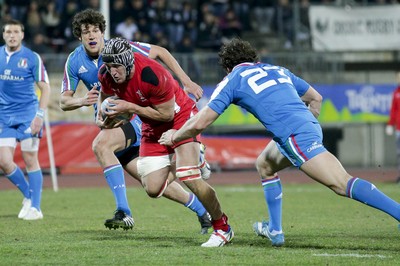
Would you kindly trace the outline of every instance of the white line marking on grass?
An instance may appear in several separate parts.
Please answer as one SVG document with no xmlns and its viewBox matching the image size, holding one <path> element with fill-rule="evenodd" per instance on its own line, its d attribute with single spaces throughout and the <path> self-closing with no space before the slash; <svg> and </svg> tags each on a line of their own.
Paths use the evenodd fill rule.
<svg viewBox="0 0 400 266">
<path fill-rule="evenodd" d="M 370 254 L 359 254 L 355 253 L 345 254 L 334 254 L 322 253 L 320 254 L 313 254 L 313 256 L 333 257 L 348 257 L 365 258 L 372 258 L 374 257 L 382 259 L 391 258 L 391 256 L 378 255 Z"/>
</svg>

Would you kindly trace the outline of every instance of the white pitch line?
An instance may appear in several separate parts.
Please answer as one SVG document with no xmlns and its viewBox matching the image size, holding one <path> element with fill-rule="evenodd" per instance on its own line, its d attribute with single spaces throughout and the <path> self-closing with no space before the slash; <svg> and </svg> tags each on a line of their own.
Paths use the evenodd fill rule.
<svg viewBox="0 0 400 266">
<path fill-rule="evenodd" d="M 370 254 L 359 254 L 355 253 L 345 254 L 334 254 L 322 253 L 320 254 L 313 254 L 313 256 L 333 257 L 348 257 L 365 258 L 372 258 L 374 257 L 382 259 L 391 258 L 391 256 L 378 255 Z"/>
</svg>

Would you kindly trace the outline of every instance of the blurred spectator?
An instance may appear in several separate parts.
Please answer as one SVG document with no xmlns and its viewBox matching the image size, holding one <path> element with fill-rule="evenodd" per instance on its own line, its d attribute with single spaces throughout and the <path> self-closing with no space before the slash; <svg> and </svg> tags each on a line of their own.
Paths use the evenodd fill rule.
<svg viewBox="0 0 400 266">
<path fill-rule="evenodd" d="M 147 34 L 143 34 L 142 32 L 138 31 L 134 34 L 132 41 L 137 41 L 145 43 L 151 43 L 151 39 L 149 35 Z"/>
<path fill-rule="evenodd" d="M 124 21 L 125 25 L 120 25 L 125 30 L 120 30 L 118 35 L 133 36 L 131 39 L 138 35 L 147 40 L 151 39 L 161 43 L 168 41 L 168 46 L 171 51 L 175 51 L 178 47 L 182 47 L 182 36 L 189 36 L 194 46 L 200 48 L 215 51 L 219 50 L 222 34 L 226 39 L 235 36 L 239 36 L 245 31 L 253 29 L 261 33 L 275 32 L 286 38 L 285 47 L 290 49 L 295 38 L 308 41 L 308 9 L 310 2 L 318 4 L 323 3 L 338 3 L 338 0 L 299 0 L 300 6 L 300 18 L 303 25 L 299 34 L 294 32 L 293 21 L 293 10 L 289 0 L 277 0 L 269 1 L 249 0 L 245 1 L 235 0 L 176 0 L 172 1 L 162 0 L 112 0 L 110 4 L 110 31 L 112 37 L 116 35 L 116 28 L 118 24 Z M 32 37 L 41 32 L 49 38 L 49 44 L 55 46 L 55 50 L 60 50 L 58 46 L 64 45 L 63 49 L 69 53 L 69 43 L 75 46 L 76 41 L 71 32 L 71 17 L 82 9 L 91 8 L 99 10 L 101 0 L 0 0 L 0 23 L 12 17 L 20 19 L 26 25 L 25 42 L 32 43 Z M 398 0 L 367 0 L 368 4 L 398 3 Z M 132 16 L 138 29 L 134 31 L 134 26 L 130 24 L 128 28 L 124 20 L 128 16 Z"/>
<path fill-rule="evenodd" d="M 3 13 L 5 14 L 0 17 L 0 28 L 2 29 L 6 22 L 12 19 L 11 15 L 8 13 Z M 0 38 L 0 45 L 4 45 L 5 43 L 3 38 Z"/>
<path fill-rule="evenodd" d="M 274 16 L 274 7 L 272 1 L 254 1 L 254 4 L 252 10 L 252 16 L 251 14 L 252 19 L 251 23 L 254 30 L 256 30 L 261 33 L 271 33 L 272 29 L 272 24 Z"/>
<path fill-rule="evenodd" d="M 123 22 L 128 15 L 129 15 L 129 11 L 127 5 L 125 4 L 125 0 L 114 0 L 113 2 L 112 0 L 110 14 L 112 14 L 110 17 L 110 31 L 111 35 L 115 35 L 116 28 L 119 23 Z"/>
<path fill-rule="evenodd" d="M 33 40 L 31 44 L 29 45 L 30 49 L 40 54 L 52 53 L 54 52 L 48 45 L 48 40 L 46 36 L 40 33 L 37 33 L 33 38 Z"/>
<path fill-rule="evenodd" d="M 390 136 L 394 134 L 395 134 L 396 142 L 396 151 L 397 161 L 398 175 L 397 182 L 400 183 L 400 71 L 396 73 L 396 78 L 397 86 L 393 92 L 391 107 L 390 111 L 389 120 L 387 123 L 386 128 L 386 134 Z"/>
<path fill-rule="evenodd" d="M 53 1 L 49 1 L 44 9 L 41 13 L 41 17 L 46 31 L 47 36 L 51 38 L 58 37 L 59 33 L 57 32 L 60 21 L 60 15 L 57 13 L 55 4 Z"/>
<path fill-rule="evenodd" d="M 49 41 L 49 44 L 53 50 L 57 53 L 62 52 L 65 46 L 66 42 L 66 38 L 64 37 L 64 33 L 60 26 L 61 20 L 60 14 L 58 14 L 56 9 L 55 0 L 49 1 L 41 13 L 42 20 L 46 31 L 45 32 L 47 37 Z"/>
<path fill-rule="evenodd" d="M 176 2 L 169 7 L 172 13 L 171 12 L 171 17 L 167 32 L 169 37 L 170 46 L 174 49 L 177 44 L 182 40 L 184 32 L 184 27 L 183 22 L 182 11 L 183 7 L 184 6 L 179 3 Z"/>
<path fill-rule="evenodd" d="M 221 35 L 219 29 L 219 25 L 218 18 L 211 13 L 206 11 L 207 12 L 203 14 L 204 21 L 201 22 L 199 26 L 198 32 L 197 43 L 197 47 L 214 51 L 218 51 L 220 49 L 221 43 Z"/>
<path fill-rule="evenodd" d="M 83 9 L 87 9 L 90 8 L 88 9 L 100 10 L 100 0 L 85 0 L 87 1 L 83 1 Z"/>
<path fill-rule="evenodd" d="M 30 0 L 5 0 L 5 2 L 8 7 L 8 11 L 13 19 L 14 19 L 21 21 L 24 25 L 26 21 L 26 19 L 27 11 L 30 4 Z"/>
<path fill-rule="evenodd" d="M 225 13 L 228 8 L 229 4 L 229 0 L 213 0 L 209 2 L 211 2 L 211 6 L 213 14 L 218 17 L 221 17 Z"/>
<path fill-rule="evenodd" d="M 132 16 L 127 16 L 124 21 L 120 22 L 116 27 L 115 32 L 117 35 L 129 40 L 131 40 L 134 38 L 134 34 L 138 31 L 138 28 Z"/>
<path fill-rule="evenodd" d="M 138 27 L 140 32 L 143 34 L 150 34 L 151 30 L 151 26 L 148 11 L 148 7 L 144 2 L 144 0 L 130 0 L 129 14 L 131 14 L 135 21 Z"/>
<path fill-rule="evenodd" d="M 195 51 L 194 46 L 195 48 L 195 46 L 190 36 L 185 34 L 182 39 L 180 43 L 178 43 L 175 50 L 179 53 L 183 53 L 188 54 L 180 64 L 181 65 L 185 67 L 186 71 L 185 71 L 191 79 L 195 81 L 199 80 L 200 76 L 200 69 L 199 65 L 196 61 L 194 56 L 192 55 Z"/>
<path fill-rule="evenodd" d="M 166 0 L 155 0 L 149 8 L 148 14 L 149 14 L 150 21 L 151 25 L 151 30 L 150 34 L 153 35 L 157 35 L 161 31 L 164 35 L 168 35 L 169 34 L 168 30 L 169 28 L 168 27 L 171 21 L 172 17 L 172 11 L 168 8 Z"/>
<path fill-rule="evenodd" d="M 309 46 L 311 41 L 310 36 L 310 26 L 309 17 L 308 12 L 309 14 L 310 1 L 308 0 L 301 0 L 300 3 L 300 8 L 299 12 L 300 20 L 300 24 L 298 30 L 295 34 L 296 39 L 298 43 L 299 44 L 307 42 Z"/>
<path fill-rule="evenodd" d="M 43 32 L 42 28 L 43 24 L 39 10 L 39 6 L 37 1 L 31 1 L 27 13 L 26 24 L 25 37 L 27 40 L 31 40 L 36 35 Z M 42 52 L 37 52 L 40 53 Z"/>
<path fill-rule="evenodd" d="M 197 36 L 197 10 L 192 6 L 191 2 L 185 0 L 182 4 L 182 12 L 181 10 L 182 16 L 182 23 L 184 27 L 184 35 L 186 35 L 190 38 L 192 43 L 196 40 Z"/>
<path fill-rule="evenodd" d="M 69 52 L 75 48 L 78 41 L 76 39 L 73 35 L 71 27 L 72 25 L 72 20 L 75 14 L 79 12 L 80 8 L 79 4 L 78 4 L 77 0 L 68 0 L 65 6 L 65 9 L 61 16 L 61 20 L 59 26 L 60 30 L 65 38 L 67 43 L 66 52 Z"/>
<path fill-rule="evenodd" d="M 222 38 L 225 39 L 231 39 L 234 37 L 241 37 L 242 29 L 242 25 L 237 16 L 233 8 L 228 8 L 220 20 L 219 25 L 219 27 L 222 33 Z"/>
<path fill-rule="evenodd" d="M 175 51 L 179 53 L 193 53 L 194 51 L 194 44 L 192 40 L 189 35 L 184 35 L 181 41 L 176 47 Z"/>
<path fill-rule="evenodd" d="M 289 0 L 278 0 L 278 3 L 275 10 L 274 27 L 277 33 L 285 38 L 285 42 L 284 47 L 286 49 L 291 49 L 293 46 L 294 37 L 293 20 L 293 10 Z"/>
<path fill-rule="evenodd" d="M 240 0 L 231 0 L 230 2 L 233 9 L 238 18 L 242 25 L 242 29 L 246 31 L 248 31 L 252 29 L 250 21 L 251 16 L 250 12 L 250 8 L 254 7 L 253 6 L 253 1 L 251 0 L 244 1 Z M 271 2 L 269 1 L 261 1 L 255 0 L 255 2 Z"/>
<path fill-rule="evenodd" d="M 170 51 L 172 50 L 170 46 L 169 40 L 168 39 L 164 32 L 161 30 L 157 31 L 153 34 L 149 36 L 151 36 L 150 43 L 163 47 Z M 139 41 L 143 41 L 141 40 L 136 40 Z"/>
<path fill-rule="evenodd" d="M 61 15 L 62 17 L 62 14 L 64 11 L 66 7 L 68 0 L 55 0 L 56 9 L 57 13 Z"/>
</svg>

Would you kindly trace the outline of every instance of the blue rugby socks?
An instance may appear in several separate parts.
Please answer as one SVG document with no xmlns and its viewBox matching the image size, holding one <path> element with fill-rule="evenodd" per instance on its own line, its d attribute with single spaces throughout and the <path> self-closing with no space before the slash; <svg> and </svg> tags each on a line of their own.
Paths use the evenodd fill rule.
<svg viewBox="0 0 400 266">
<path fill-rule="evenodd" d="M 380 210 L 390 215 L 399 221 L 400 221 L 400 204 L 393 200 L 383 193 L 378 189 L 371 183 L 365 180 L 355 177 L 350 179 L 347 185 L 346 194 L 348 197 L 375 208 Z"/>
<path fill-rule="evenodd" d="M 29 181 L 29 189 L 31 197 L 31 207 L 33 207 L 40 211 L 41 210 L 40 206 L 41 202 L 41 198 L 43 181 L 43 175 L 41 169 L 30 172 L 27 172 L 28 177 Z"/>
<path fill-rule="evenodd" d="M 202 204 L 199 200 L 193 193 L 188 193 L 190 194 L 189 199 L 189 201 L 183 206 L 187 207 L 194 212 L 196 212 L 197 216 L 200 217 L 205 214 L 206 210 Z"/>
<path fill-rule="evenodd" d="M 281 179 L 277 176 L 272 179 L 265 179 L 261 180 L 264 192 L 264 196 L 268 207 L 269 219 L 269 228 L 271 231 L 282 232 L 282 189 L 280 180 Z"/>
<path fill-rule="evenodd" d="M 123 169 L 121 165 L 119 164 L 115 164 L 117 165 L 112 165 L 105 168 L 104 168 L 103 172 L 107 182 L 114 196 L 115 201 L 117 210 L 121 210 L 125 212 L 127 214 L 131 216 L 132 216 L 131 211 L 129 207 L 126 193 L 126 189 Z"/>
<path fill-rule="evenodd" d="M 8 175 L 7 176 L 10 181 L 20 190 L 24 197 L 30 199 L 29 189 L 29 185 L 26 179 L 25 178 L 24 174 L 21 169 L 17 166 L 16 165 L 16 169 L 13 172 Z"/>
</svg>

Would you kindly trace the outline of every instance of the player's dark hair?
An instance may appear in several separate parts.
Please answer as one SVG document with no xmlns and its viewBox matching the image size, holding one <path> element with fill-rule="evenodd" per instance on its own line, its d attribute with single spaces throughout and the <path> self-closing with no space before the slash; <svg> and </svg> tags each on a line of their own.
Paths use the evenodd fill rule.
<svg viewBox="0 0 400 266">
<path fill-rule="evenodd" d="M 72 24 L 72 30 L 73 34 L 76 38 L 80 38 L 81 36 L 82 30 L 81 26 L 83 25 L 87 28 L 90 24 L 91 25 L 98 27 L 103 34 L 106 28 L 106 22 L 104 16 L 98 11 L 91 9 L 86 9 L 76 14 L 73 19 Z"/>
<path fill-rule="evenodd" d="M 237 65 L 241 63 L 248 62 L 258 62 L 258 57 L 256 49 L 252 47 L 250 43 L 239 38 L 234 38 L 229 42 L 223 45 L 220 50 L 218 54 L 220 59 L 219 60 L 219 64 L 226 70 L 230 71 Z"/>
<path fill-rule="evenodd" d="M 4 23 L 3 27 L 2 28 L 2 32 L 6 31 L 5 30 L 5 27 L 9 25 L 16 25 L 21 27 L 21 31 L 24 32 L 24 26 L 20 21 L 13 19 L 10 20 Z"/>
</svg>

